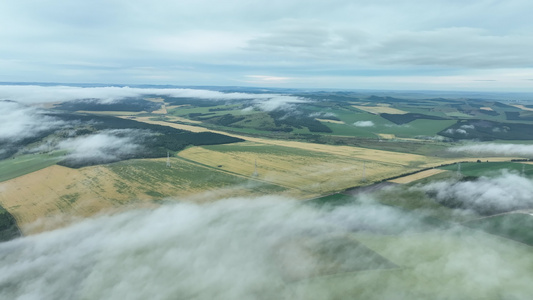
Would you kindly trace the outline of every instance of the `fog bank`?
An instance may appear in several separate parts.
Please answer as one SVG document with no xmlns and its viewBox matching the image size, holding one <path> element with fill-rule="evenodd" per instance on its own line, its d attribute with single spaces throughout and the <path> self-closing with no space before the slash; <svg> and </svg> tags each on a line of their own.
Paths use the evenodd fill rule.
<svg viewBox="0 0 533 300">
<path fill-rule="evenodd" d="M 348 299 L 490 299 L 491 294 L 508 299 L 526 299 L 531 293 L 533 258 L 529 251 L 497 238 L 460 227 L 416 232 L 407 229 L 425 226 L 422 214 L 381 205 L 373 200 L 372 195 L 364 195 L 358 202 L 339 206 L 318 207 L 289 199 L 267 196 L 253 199 L 237 198 L 206 204 L 175 203 L 150 210 L 138 210 L 86 220 L 69 227 L 0 244 L 0 299 Z M 381 228 L 406 228 L 403 233 L 390 235 Z"/>
</svg>

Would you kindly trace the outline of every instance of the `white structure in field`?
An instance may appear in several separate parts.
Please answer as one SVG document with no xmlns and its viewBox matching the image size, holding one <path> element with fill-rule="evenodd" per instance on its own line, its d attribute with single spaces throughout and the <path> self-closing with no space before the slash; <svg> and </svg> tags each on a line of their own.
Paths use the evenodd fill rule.
<svg viewBox="0 0 533 300">
<path fill-rule="evenodd" d="M 361 182 L 366 182 L 366 162 L 363 162 L 362 177 Z"/>
<path fill-rule="evenodd" d="M 253 177 L 257 177 L 258 176 L 257 165 L 257 161 L 255 158 L 255 166 L 254 171 L 252 175 Z"/>
<path fill-rule="evenodd" d="M 166 167 L 170 168 L 171 167 L 170 160 L 169 151 L 167 151 L 167 156 Z"/>
</svg>

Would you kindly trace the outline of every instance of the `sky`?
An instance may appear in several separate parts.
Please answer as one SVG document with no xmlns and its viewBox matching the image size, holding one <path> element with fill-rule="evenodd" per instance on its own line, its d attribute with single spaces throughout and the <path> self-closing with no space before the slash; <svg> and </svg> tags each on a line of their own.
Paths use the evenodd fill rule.
<svg viewBox="0 0 533 300">
<path fill-rule="evenodd" d="M 43 82 L 249 86 L 311 88 L 486 91 L 533 92 L 533 23 L 531 15 L 533 0 L 430 0 L 426 1 L 404 0 L 400 1 L 386 0 L 272 0 L 268 1 L 248 0 L 180 0 L 104 0 L 85 1 L 35 0 L 0 1 L 0 82 Z"/>
</svg>

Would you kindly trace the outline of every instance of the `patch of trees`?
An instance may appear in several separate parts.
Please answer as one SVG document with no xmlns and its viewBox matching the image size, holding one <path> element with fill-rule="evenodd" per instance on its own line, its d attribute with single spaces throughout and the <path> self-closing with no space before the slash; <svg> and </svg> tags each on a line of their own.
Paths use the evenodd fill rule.
<svg viewBox="0 0 533 300">
<path fill-rule="evenodd" d="M 215 115 L 215 113 L 189 113 L 188 116 L 191 119 L 202 119 L 200 120 L 207 119 L 202 117 L 205 117 Z"/>
<path fill-rule="evenodd" d="M 528 140 L 533 139 L 533 125 L 517 123 L 503 123 L 485 120 L 462 120 L 438 133 L 437 134 L 454 139 L 478 139 L 484 141 L 488 141 L 497 139 L 506 140 Z M 464 128 L 468 128 L 467 132 Z"/>
<path fill-rule="evenodd" d="M 519 110 L 519 108 L 499 102 L 494 102 L 493 105 L 497 107 L 509 109 L 515 110 Z"/>
<path fill-rule="evenodd" d="M 2 242 L 10 240 L 21 236 L 21 234 L 16 222 L 15 218 L 7 211 L 4 208 L 0 207 L 0 242 Z"/>
<path fill-rule="evenodd" d="M 416 113 L 396 114 L 381 113 L 380 116 L 398 125 L 401 125 L 406 124 L 418 119 L 440 120 L 447 120 L 446 118 L 435 116 Z"/>
<path fill-rule="evenodd" d="M 326 115 L 321 115 L 316 118 L 327 120 L 341 121 L 342 120 L 337 117 L 332 115 L 330 115 L 324 114 Z"/>
<path fill-rule="evenodd" d="M 166 157 L 167 150 L 176 151 L 182 150 L 188 146 L 193 146 L 223 144 L 245 141 L 241 139 L 216 133 L 206 132 L 195 133 L 166 126 L 145 123 L 132 120 L 119 118 L 108 116 L 101 116 L 74 114 L 60 114 L 55 116 L 65 121 L 76 122 L 83 124 L 91 124 L 95 131 L 109 129 L 130 129 L 147 130 L 153 133 L 153 135 L 144 139 L 140 142 L 144 149 L 133 154 L 123 156 L 115 161 L 137 158 L 147 158 Z M 105 162 L 94 159 L 95 160 L 81 162 L 65 160 L 57 163 L 64 166 L 77 168 L 92 165 L 100 164 Z M 105 161 L 106 164 L 111 161 Z"/>
<path fill-rule="evenodd" d="M 507 121 L 508 120 L 527 121 L 533 121 L 533 117 L 531 116 L 521 116 L 520 112 L 514 111 L 507 111 L 505 112 L 506 116 Z"/>
<path fill-rule="evenodd" d="M 492 116 L 496 116 L 500 115 L 497 111 L 491 110 L 486 110 L 480 109 L 482 110 L 478 110 L 477 112 L 488 115 Z"/>
<path fill-rule="evenodd" d="M 210 108 L 209 111 L 210 112 L 227 111 L 233 110 L 233 108 L 231 107 L 221 107 L 219 108 Z"/>
<path fill-rule="evenodd" d="M 236 117 L 233 115 L 229 114 L 225 114 L 225 115 L 219 117 L 209 118 L 206 122 L 222 126 L 229 126 L 234 123 L 244 120 L 245 118 L 244 116 Z"/>
<path fill-rule="evenodd" d="M 172 105 L 189 105 L 197 107 L 206 107 L 217 106 L 226 103 L 220 100 L 201 99 L 197 98 L 179 97 L 162 97 L 167 104 Z"/>
<path fill-rule="evenodd" d="M 298 128 L 300 129 L 304 127 L 308 128 L 310 132 L 314 132 L 331 133 L 332 131 L 330 128 L 314 118 L 306 116 L 298 115 L 291 115 L 284 111 L 277 110 L 269 112 L 269 113 L 277 127 L 281 127 L 288 126 Z"/>
<path fill-rule="evenodd" d="M 160 109 L 162 104 L 149 101 L 141 99 L 133 98 L 123 99 L 114 101 L 109 103 L 102 102 L 98 99 L 84 99 L 72 101 L 64 102 L 56 106 L 57 109 L 68 111 L 129 111 L 136 112 L 147 111 L 149 112 Z"/>
<path fill-rule="evenodd" d="M 22 148 L 27 145 L 38 142 L 42 140 L 46 137 L 54 133 L 55 129 L 49 129 L 43 131 L 35 132 L 33 136 L 25 138 L 19 141 L 13 142 L 9 140 L 5 139 L 5 140 L 0 139 L 0 149 L 3 151 L 0 151 L 0 160 L 10 157 L 16 153 Z"/>
<path fill-rule="evenodd" d="M 368 100 L 373 102 L 388 103 L 395 103 L 406 102 L 409 100 L 397 98 L 388 96 L 382 97 L 373 95 L 369 97 L 368 96 Z"/>
</svg>

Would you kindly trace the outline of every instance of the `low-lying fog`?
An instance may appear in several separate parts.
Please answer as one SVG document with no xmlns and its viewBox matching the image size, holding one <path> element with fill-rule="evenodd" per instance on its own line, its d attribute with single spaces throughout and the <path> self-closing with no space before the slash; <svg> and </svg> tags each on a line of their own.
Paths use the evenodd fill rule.
<svg viewBox="0 0 533 300">
<path fill-rule="evenodd" d="M 421 299 L 528 299 L 533 293 L 533 254 L 529 246 L 457 225 L 435 228 L 426 227 L 424 211 L 407 211 L 379 204 L 372 195 L 362 195 L 357 202 L 334 206 L 320 206 L 289 199 L 270 196 L 252 199 L 235 198 L 207 204 L 176 203 L 149 210 L 138 210 L 86 220 L 69 227 L 0 244 L 0 299 Z M 531 194 L 531 180 L 523 179 L 517 188 Z M 486 188 L 488 179 L 471 182 L 469 189 Z M 431 185 L 427 189 L 450 189 L 450 185 Z M 501 196 L 498 186 L 492 185 L 492 192 Z M 501 180 L 508 180 L 514 174 L 503 174 Z M 514 193 L 506 197 L 522 197 L 524 193 Z M 394 233 L 386 228 L 400 229 Z"/>
</svg>

